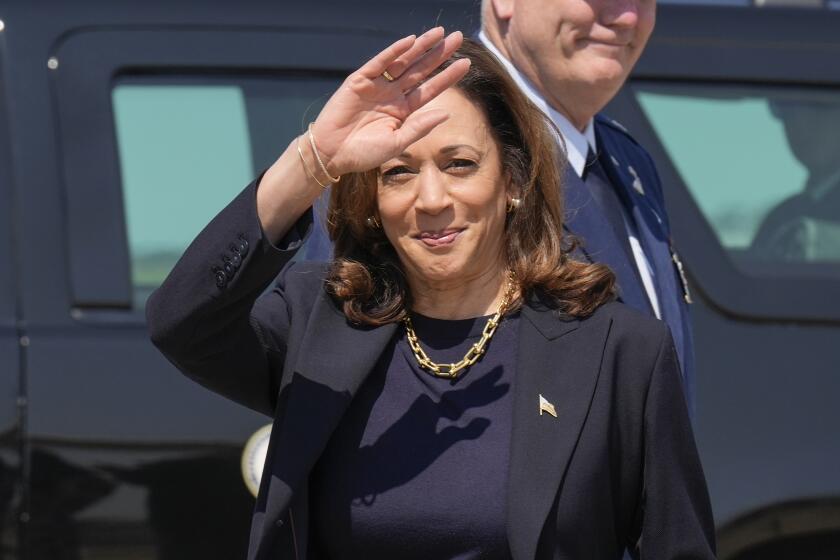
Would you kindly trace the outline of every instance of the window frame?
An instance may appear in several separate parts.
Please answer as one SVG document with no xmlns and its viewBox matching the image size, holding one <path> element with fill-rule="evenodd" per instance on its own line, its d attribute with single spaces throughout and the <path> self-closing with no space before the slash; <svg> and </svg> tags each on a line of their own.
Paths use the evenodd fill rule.
<svg viewBox="0 0 840 560">
<path fill-rule="evenodd" d="M 686 86 L 693 84 L 725 84 L 765 87 L 789 86 L 840 89 L 840 65 L 835 64 L 840 47 L 840 37 L 836 32 L 840 14 L 814 13 L 808 18 L 813 25 L 782 39 L 771 35 L 772 30 L 783 28 L 787 10 L 770 10 L 750 13 L 748 26 L 743 12 L 733 9 L 732 17 L 722 20 L 712 11 L 686 9 L 668 13 L 671 20 L 659 23 L 673 35 L 654 37 L 628 83 L 604 111 L 624 125 L 654 159 L 664 188 L 669 215 L 681 217 L 671 222 L 673 236 L 695 290 L 722 313 L 741 319 L 833 323 L 840 321 L 840 280 L 834 278 L 803 274 L 789 277 L 771 277 L 751 276 L 737 269 L 684 182 L 636 97 L 637 87 L 646 83 Z M 797 11 L 797 17 L 800 22 L 804 13 Z M 819 265 L 813 265 L 812 272 L 819 271 Z M 767 64 L 755 64 L 763 59 Z"/>
<path fill-rule="evenodd" d="M 142 310 L 133 309 L 133 286 L 131 276 L 131 260 L 123 196 L 123 189 L 112 100 L 113 88 L 123 76 L 164 77 L 168 76 L 220 78 L 239 75 L 298 75 L 302 73 L 332 77 L 352 71 L 360 62 L 382 48 L 384 34 L 367 31 L 327 31 L 255 28 L 229 30 L 192 28 L 171 29 L 101 28 L 70 33 L 58 46 L 55 53 L 60 65 L 53 73 L 51 85 L 59 122 L 59 148 L 66 209 L 66 234 L 71 299 L 74 319 L 105 318 L 111 323 L 115 320 L 142 321 Z M 91 201 L 95 201 L 100 211 L 90 212 Z M 342 48 L 328 48 L 331 43 Z"/>
<path fill-rule="evenodd" d="M 17 220 L 14 210 L 15 200 L 13 193 L 13 179 L 11 155 L 12 151 L 9 121 L 9 106 L 6 96 L 5 88 L 0 87 L 0 328 L 11 331 L 16 330 L 17 301 L 17 249 L 14 245 L 13 233 Z M 6 55 L 4 42 L 0 41 L 0 84 L 4 84 L 7 77 L 4 60 Z"/>
<path fill-rule="evenodd" d="M 28 334 L 21 322 L 20 294 L 19 247 L 17 234 L 19 214 L 16 210 L 17 202 L 12 164 L 12 142 L 10 122 L 11 108 L 4 85 L 8 77 L 5 60 L 7 53 L 5 43 L 0 39 L 0 429 L 14 435 L 13 441 L 22 438 L 21 422 L 23 413 L 19 398 L 23 393 L 22 377 L 24 373 L 26 347 L 22 336 Z M 0 447 L 0 456 L 14 468 L 12 478 L 15 485 L 23 485 L 23 476 L 18 473 L 23 449 L 15 443 Z M 10 503 L 9 514 L 17 508 Z"/>
</svg>

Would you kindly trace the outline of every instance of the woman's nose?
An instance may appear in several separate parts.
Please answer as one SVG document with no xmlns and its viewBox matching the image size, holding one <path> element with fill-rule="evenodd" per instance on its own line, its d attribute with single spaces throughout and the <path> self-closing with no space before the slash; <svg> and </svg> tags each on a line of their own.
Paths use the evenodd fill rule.
<svg viewBox="0 0 840 560">
<path fill-rule="evenodd" d="M 417 185 L 418 190 L 415 204 L 417 209 L 428 214 L 435 215 L 440 213 L 451 205 L 451 201 L 445 175 L 438 169 L 429 167 L 421 170 L 419 175 Z"/>
</svg>

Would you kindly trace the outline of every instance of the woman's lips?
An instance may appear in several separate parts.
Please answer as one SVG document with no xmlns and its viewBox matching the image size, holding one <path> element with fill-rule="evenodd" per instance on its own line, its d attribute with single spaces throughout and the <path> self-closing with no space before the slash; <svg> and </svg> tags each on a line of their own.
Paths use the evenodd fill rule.
<svg viewBox="0 0 840 560">
<path fill-rule="evenodd" d="M 421 232 L 418 236 L 419 240 L 429 247 L 439 247 L 452 244 L 463 230 L 461 229 L 446 229 L 448 230 L 435 231 L 437 232 L 429 231 Z"/>
</svg>

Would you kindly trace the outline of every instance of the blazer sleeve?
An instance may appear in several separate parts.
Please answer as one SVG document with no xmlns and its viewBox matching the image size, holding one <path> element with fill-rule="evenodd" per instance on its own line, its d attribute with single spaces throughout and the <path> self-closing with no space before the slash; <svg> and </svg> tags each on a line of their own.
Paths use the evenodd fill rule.
<svg viewBox="0 0 840 560">
<path fill-rule="evenodd" d="M 715 559 L 715 531 L 710 501 L 682 390 L 677 356 L 670 333 L 666 331 L 652 373 L 645 402 L 643 423 L 644 437 L 643 495 L 640 516 L 640 535 L 635 556 L 644 560 Z"/>
<path fill-rule="evenodd" d="M 152 293 L 146 304 L 146 317 L 151 340 L 174 365 L 189 377 L 217 393 L 267 415 L 273 415 L 281 375 L 280 366 L 285 349 L 284 330 L 288 330 L 289 315 L 281 278 L 278 287 L 266 297 L 258 298 L 300 247 L 313 222 L 311 211 L 304 214 L 277 245 L 272 244 L 262 231 L 256 208 L 257 179 L 248 186 L 204 228 L 190 245 L 160 287 Z M 271 337 L 265 336 L 265 324 L 271 324 Z"/>
</svg>

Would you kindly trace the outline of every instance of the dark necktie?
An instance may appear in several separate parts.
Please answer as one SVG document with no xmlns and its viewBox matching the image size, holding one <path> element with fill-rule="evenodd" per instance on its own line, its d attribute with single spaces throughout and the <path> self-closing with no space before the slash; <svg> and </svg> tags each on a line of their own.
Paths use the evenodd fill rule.
<svg viewBox="0 0 840 560">
<path fill-rule="evenodd" d="M 628 239 L 628 231 L 625 220 L 625 214 L 626 210 L 619 195 L 611 183 L 598 157 L 589 148 L 582 178 L 594 199 L 611 225 L 622 248 L 636 270 L 636 261 Z"/>
</svg>

